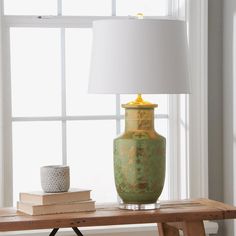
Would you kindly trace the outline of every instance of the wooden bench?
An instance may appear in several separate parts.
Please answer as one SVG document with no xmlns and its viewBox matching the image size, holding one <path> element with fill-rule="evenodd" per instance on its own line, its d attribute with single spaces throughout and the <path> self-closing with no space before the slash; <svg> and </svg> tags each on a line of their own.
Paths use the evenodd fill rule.
<svg viewBox="0 0 236 236">
<path fill-rule="evenodd" d="M 182 230 L 185 236 L 204 236 L 205 234 L 203 220 L 219 220 L 236 218 L 236 207 L 230 206 L 223 203 L 207 199 L 196 199 L 192 200 L 166 201 L 161 202 L 161 206 L 159 210 L 139 211 L 135 211 L 121 210 L 115 205 L 110 204 L 97 206 L 96 211 L 92 212 L 70 213 L 39 216 L 32 216 L 21 213 L 12 208 L 0 208 L 0 231 L 17 231 L 24 230 L 47 229 L 53 229 L 50 235 L 51 236 L 55 235 L 59 228 L 72 228 L 78 236 L 83 234 L 77 229 L 81 227 L 96 226 L 121 225 L 128 224 L 157 223 L 160 236 L 179 236 L 179 230 Z"/>
</svg>

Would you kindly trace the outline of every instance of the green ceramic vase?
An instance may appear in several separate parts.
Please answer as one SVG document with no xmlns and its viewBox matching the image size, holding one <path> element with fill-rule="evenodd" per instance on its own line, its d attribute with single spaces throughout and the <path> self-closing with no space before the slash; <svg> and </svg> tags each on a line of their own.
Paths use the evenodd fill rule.
<svg viewBox="0 0 236 236">
<path fill-rule="evenodd" d="M 124 204 L 149 204 L 156 203 L 163 189 L 165 177 L 165 163 L 166 139 L 157 133 L 154 128 L 154 108 L 157 105 L 144 106 L 122 105 L 125 109 L 125 132 L 119 137 L 114 140 L 114 169 L 116 189 Z"/>
</svg>

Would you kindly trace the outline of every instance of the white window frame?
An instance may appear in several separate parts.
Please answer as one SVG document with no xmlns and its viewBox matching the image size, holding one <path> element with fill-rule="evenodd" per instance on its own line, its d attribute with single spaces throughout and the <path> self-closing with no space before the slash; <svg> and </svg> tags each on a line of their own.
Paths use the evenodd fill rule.
<svg viewBox="0 0 236 236">
<path fill-rule="evenodd" d="M 186 126 L 186 142 L 189 143 L 186 158 L 188 168 L 187 169 L 188 178 L 186 186 L 188 190 L 188 197 L 208 197 L 208 164 L 207 135 L 207 9 L 208 4 L 206 0 L 187 0 L 187 20 L 189 27 L 190 51 L 189 55 L 190 63 L 190 76 L 192 84 L 192 90 L 190 95 L 186 97 L 186 102 L 189 106 L 186 107 L 188 116 L 185 118 L 188 122 Z M 12 141 L 11 136 L 12 130 L 11 105 L 10 62 L 9 27 L 63 27 L 91 27 L 92 20 L 111 17 L 73 17 L 67 16 L 45 17 L 39 18 L 28 16 L 3 16 L 3 5 L 1 5 L 1 11 L 3 22 L 3 27 L 2 38 L 4 47 L 2 53 L 4 60 L 2 60 L 3 76 L 3 89 L 2 93 L 3 97 L 3 153 L 4 159 L 2 160 L 3 180 L 3 202 L 7 207 L 12 205 L 13 180 L 12 175 Z M 172 150 L 171 158 L 174 160 L 170 162 L 170 171 L 174 174 L 170 181 L 170 187 L 172 190 L 171 198 L 178 198 L 180 195 L 179 185 L 181 184 L 179 163 L 180 155 L 178 144 Z M 170 104 L 170 118 L 179 124 L 180 120 L 179 113 L 180 105 L 178 96 L 172 96 Z M 177 144 L 179 138 L 179 130 L 177 126 L 170 128 L 170 144 Z M 115 15 L 115 0 L 112 0 L 112 15 Z M 118 112 L 118 116 L 110 116 L 110 118 L 118 120 L 122 118 Z M 62 101 L 62 114 L 65 114 L 65 103 Z M 117 111 L 119 107 L 119 96 L 117 96 L 116 103 Z M 173 11 L 175 5 L 170 5 L 169 13 Z M 78 119 L 88 119 L 85 115 L 84 117 L 75 117 Z M 62 126 L 62 132 L 66 133 L 65 126 Z M 104 116 L 94 117 L 95 120 L 99 118 L 104 119 Z M 54 117 L 48 117 L 48 121 L 56 118 Z M 117 124 L 117 131 L 119 134 L 120 128 Z M 65 157 L 66 150 L 62 149 Z M 78 23 L 73 23 L 76 18 Z M 71 121 L 76 118 L 71 117 Z M 65 91 L 61 93 L 65 95 Z M 4 3 L 0 0 L 1 4 Z"/>
<path fill-rule="evenodd" d="M 4 128 L 3 121 L 3 88 L 2 71 L 2 64 L 1 62 L 3 61 L 2 48 L 2 30 L 1 32 L 2 24 L 2 19 L 0 16 L 0 171 L 2 174 L 4 169 L 3 167 L 3 163 L 2 158 L 4 154 L 3 151 L 3 126 Z M 0 178 L 0 191 L 3 192 L 3 178 Z M 1 207 L 4 203 L 4 200 L 2 196 L 0 196 L 0 205 Z M 1 3 L 0 6 L 0 15 L 2 12 Z"/>
<path fill-rule="evenodd" d="M 193 198 L 200 197 L 208 197 L 208 0 L 187 0 L 187 20 L 189 31 L 189 61 L 191 85 L 191 93 L 189 96 L 189 109 L 188 113 L 189 115 L 189 151 L 188 164 L 189 172 L 189 197 Z"/>
</svg>

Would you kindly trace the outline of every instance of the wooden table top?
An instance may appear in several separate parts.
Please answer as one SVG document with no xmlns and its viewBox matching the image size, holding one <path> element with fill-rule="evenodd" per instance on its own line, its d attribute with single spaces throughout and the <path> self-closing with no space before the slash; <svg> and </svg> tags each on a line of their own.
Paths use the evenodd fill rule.
<svg viewBox="0 0 236 236">
<path fill-rule="evenodd" d="M 38 229 L 61 228 L 72 227 L 95 226 L 113 225 L 132 224 L 152 223 L 171 222 L 198 221 L 196 220 L 210 220 L 229 219 L 236 218 L 236 207 L 230 206 L 223 203 L 207 199 L 197 199 L 193 200 L 163 201 L 160 208 L 161 209 L 144 211 L 135 211 L 121 210 L 115 205 L 110 204 L 97 206 L 95 212 L 90 212 L 72 213 L 37 216 L 30 216 L 17 211 L 13 208 L 0 208 L 0 231 L 10 231 L 27 230 Z"/>
</svg>

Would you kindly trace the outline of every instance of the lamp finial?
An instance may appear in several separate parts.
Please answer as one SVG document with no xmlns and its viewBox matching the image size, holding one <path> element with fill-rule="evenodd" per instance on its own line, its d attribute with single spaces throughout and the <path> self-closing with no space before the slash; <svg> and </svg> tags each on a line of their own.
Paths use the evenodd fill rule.
<svg viewBox="0 0 236 236">
<path fill-rule="evenodd" d="M 144 100 L 143 101 L 142 94 L 137 94 L 137 98 L 133 101 L 129 102 L 126 104 L 122 105 L 123 108 L 133 108 L 140 107 L 149 108 L 153 108 L 157 107 L 157 104 L 154 104 Z"/>
</svg>

